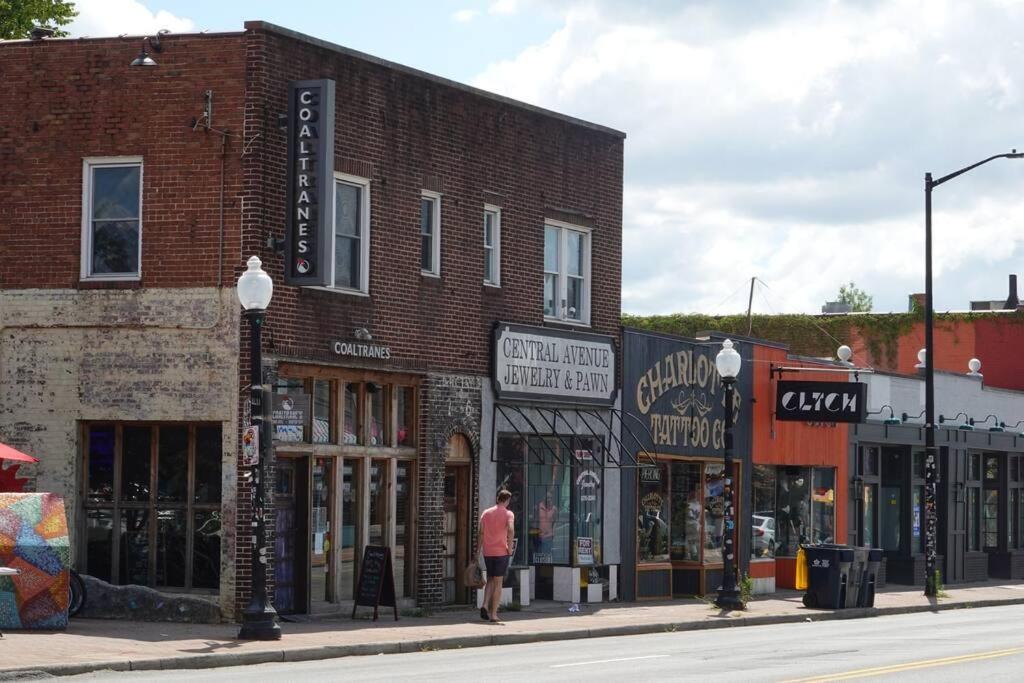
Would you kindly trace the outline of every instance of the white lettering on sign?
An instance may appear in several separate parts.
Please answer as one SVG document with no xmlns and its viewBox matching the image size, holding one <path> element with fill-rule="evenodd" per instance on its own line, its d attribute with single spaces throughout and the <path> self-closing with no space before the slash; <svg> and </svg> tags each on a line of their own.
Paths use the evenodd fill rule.
<svg viewBox="0 0 1024 683">
<path fill-rule="evenodd" d="M 613 400 L 615 388 L 615 351 L 612 341 L 590 337 L 553 335 L 537 328 L 515 328 L 507 325 L 500 328 L 495 338 L 495 372 L 494 381 L 499 394 L 520 394 L 596 402 L 609 402 Z"/>
<path fill-rule="evenodd" d="M 376 344 L 371 344 L 356 342 L 335 341 L 331 343 L 331 348 L 334 353 L 340 355 L 383 360 L 387 360 L 391 358 L 391 351 L 390 347 Z"/>
<path fill-rule="evenodd" d="M 791 391 L 783 394 L 781 401 L 782 406 L 787 410 L 793 411 L 814 412 L 844 413 L 857 414 L 857 395 L 837 392 L 817 392 Z"/>
</svg>

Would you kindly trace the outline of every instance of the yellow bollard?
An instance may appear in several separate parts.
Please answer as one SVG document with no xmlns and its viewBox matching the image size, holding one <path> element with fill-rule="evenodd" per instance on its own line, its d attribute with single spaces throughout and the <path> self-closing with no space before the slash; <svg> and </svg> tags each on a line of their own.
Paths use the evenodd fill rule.
<svg viewBox="0 0 1024 683">
<path fill-rule="evenodd" d="M 802 546 L 798 550 L 796 558 L 795 585 L 795 590 L 807 590 L 808 586 L 808 573 L 806 553 Z"/>
</svg>

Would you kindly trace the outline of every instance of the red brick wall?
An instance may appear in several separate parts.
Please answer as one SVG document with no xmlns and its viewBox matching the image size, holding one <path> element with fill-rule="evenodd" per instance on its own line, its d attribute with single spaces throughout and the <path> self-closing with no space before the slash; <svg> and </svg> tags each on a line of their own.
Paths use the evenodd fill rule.
<svg viewBox="0 0 1024 683">
<path fill-rule="evenodd" d="M 142 287 L 216 286 L 218 277 L 221 135 L 192 130 L 187 124 L 201 113 L 204 90 L 214 90 L 214 126 L 238 135 L 241 131 L 245 61 L 241 35 L 166 36 L 155 68 L 128 67 L 140 50 L 140 38 L 0 43 L 0 244 L 0 288 L 69 288 L 79 286 L 83 157 L 143 155 Z M 226 157 L 225 246 L 226 281 L 238 256 L 241 141 L 231 136 Z"/>
</svg>

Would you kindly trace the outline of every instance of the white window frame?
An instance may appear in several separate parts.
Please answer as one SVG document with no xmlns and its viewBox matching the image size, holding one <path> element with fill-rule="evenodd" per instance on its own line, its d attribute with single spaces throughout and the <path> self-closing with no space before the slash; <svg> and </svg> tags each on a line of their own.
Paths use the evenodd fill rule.
<svg viewBox="0 0 1024 683">
<path fill-rule="evenodd" d="M 371 182 L 368 178 L 335 172 L 331 195 L 332 219 L 330 243 L 330 286 L 318 288 L 335 292 L 359 296 L 369 296 L 370 244 L 370 216 Z M 339 287 L 335 286 L 336 250 L 336 233 L 334 209 L 336 205 L 338 183 L 343 183 L 358 187 L 361 193 L 359 225 L 360 229 L 360 271 L 358 288 Z"/>
<path fill-rule="evenodd" d="M 141 263 L 142 257 L 144 168 L 142 156 L 117 156 L 115 157 L 83 157 L 82 192 L 80 279 L 94 281 L 141 281 Z M 138 261 L 135 273 L 97 274 L 92 273 L 92 258 L 93 235 L 92 231 L 93 169 L 104 167 L 135 167 L 139 167 L 139 172 Z"/>
<path fill-rule="evenodd" d="M 440 193 L 427 190 L 421 190 L 420 199 L 429 199 L 433 201 L 433 213 L 432 217 L 434 229 L 432 235 L 432 268 L 428 270 L 422 268 L 421 262 L 421 274 L 425 276 L 434 277 L 440 277 L 441 273 L 441 206 L 442 196 Z M 417 254 L 421 254 L 421 246 L 417 250 Z M 422 233 L 418 231 L 418 234 L 422 240 Z"/>
<path fill-rule="evenodd" d="M 551 219 L 545 219 L 544 224 L 545 229 L 550 228 L 559 229 L 558 254 L 558 291 L 556 297 L 558 315 L 554 316 L 545 315 L 545 320 L 570 325 L 585 327 L 590 327 L 591 297 L 591 281 L 592 228 Z M 581 265 L 583 274 L 582 309 L 579 321 L 567 317 L 567 284 L 568 280 L 567 265 L 567 239 L 569 230 L 582 234 L 584 241 L 584 252 Z M 544 269 L 542 263 L 542 273 Z"/>
<path fill-rule="evenodd" d="M 493 245 L 489 247 L 484 243 L 485 254 L 489 251 L 488 257 L 491 262 L 491 279 L 484 278 L 483 282 L 485 286 L 497 287 L 501 287 L 501 221 L 502 217 L 501 212 L 501 207 L 489 204 L 484 204 L 485 226 L 487 213 L 493 214 L 492 229 L 492 237 Z M 483 236 L 486 240 L 486 231 Z"/>
</svg>

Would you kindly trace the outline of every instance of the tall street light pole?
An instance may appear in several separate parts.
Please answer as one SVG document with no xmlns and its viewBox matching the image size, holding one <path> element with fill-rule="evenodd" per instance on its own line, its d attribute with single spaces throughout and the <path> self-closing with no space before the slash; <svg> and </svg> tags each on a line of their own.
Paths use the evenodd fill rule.
<svg viewBox="0 0 1024 683">
<path fill-rule="evenodd" d="M 715 360 L 717 369 L 724 386 L 724 485 L 723 490 L 724 506 L 723 527 L 723 578 L 715 604 L 721 610 L 743 609 L 744 606 L 736 586 L 735 521 L 733 473 L 733 394 L 735 380 L 740 370 L 742 359 L 730 340 L 726 338 Z"/>
<path fill-rule="evenodd" d="M 265 500 L 269 443 L 271 436 L 265 427 L 267 423 L 262 374 L 261 332 L 273 290 L 272 279 L 262 270 L 260 258 L 253 256 L 247 262 L 248 268 L 237 281 L 237 293 L 250 327 L 250 428 L 244 438 L 255 439 L 256 447 L 248 457 L 250 485 L 253 489 L 252 512 L 253 543 L 251 556 L 252 590 L 250 602 L 244 610 L 238 638 L 245 640 L 277 640 L 281 638 L 281 630 L 276 620 L 277 614 L 267 595 L 267 575 L 266 518 L 267 504 Z"/>
<path fill-rule="evenodd" d="M 1014 148 L 1010 153 L 998 154 L 936 179 L 929 173 L 925 173 L 925 209 L 926 213 L 925 258 L 925 381 L 925 542 L 926 575 L 925 595 L 931 597 L 937 596 L 937 524 L 936 479 L 938 463 L 935 435 L 933 313 L 932 260 L 932 192 L 934 188 L 977 167 L 997 159 L 1006 158 L 1016 159 L 1024 158 L 1024 153 L 1017 153 Z"/>
</svg>

